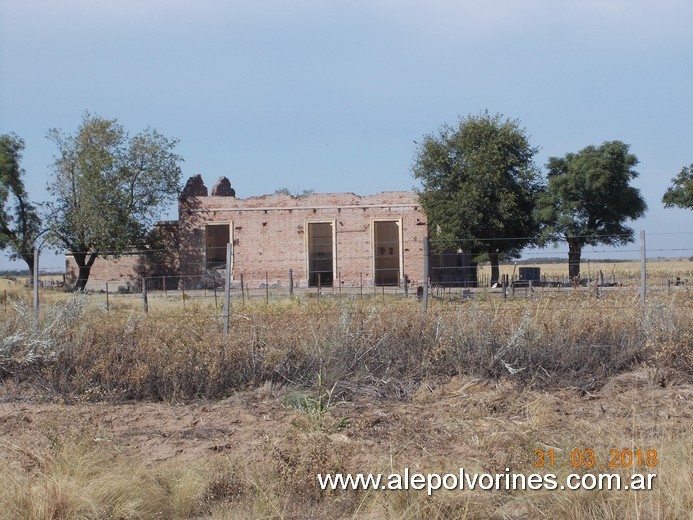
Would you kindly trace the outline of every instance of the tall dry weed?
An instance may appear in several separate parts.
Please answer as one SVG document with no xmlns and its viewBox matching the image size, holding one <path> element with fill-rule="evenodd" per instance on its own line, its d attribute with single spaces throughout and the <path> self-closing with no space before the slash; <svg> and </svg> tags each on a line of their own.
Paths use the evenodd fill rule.
<svg viewBox="0 0 693 520">
<path fill-rule="evenodd" d="M 297 387 L 315 387 L 318 373 L 321 386 L 333 389 L 334 398 L 345 399 L 366 385 L 381 395 L 408 399 L 423 380 L 460 374 L 496 379 L 505 378 L 537 387 L 574 386 L 587 390 L 596 389 L 612 375 L 650 364 L 691 377 L 690 343 L 693 332 L 688 302 L 674 299 L 651 303 L 644 316 L 635 301 L 564 296 L 553 299 L 496 301 L 437 302 L 425 314 L 416 300 L 409 299 L 287 302 L 270 305 L 239 305 L 232 308 L 231 335 L 225 337 L 219 317 L 210 307 L 196 305 L 147 314 L 110 315 L 73 306 L 45 314 L 38 326 L 23 309 L 1 324 L 6 335 L 0 355 L 0 373 L 7 377 L 32 377 L 57 394 L 91 400 L 166 400 L 223 397 L 237 390 L 274 382 Z"/>
</svg>

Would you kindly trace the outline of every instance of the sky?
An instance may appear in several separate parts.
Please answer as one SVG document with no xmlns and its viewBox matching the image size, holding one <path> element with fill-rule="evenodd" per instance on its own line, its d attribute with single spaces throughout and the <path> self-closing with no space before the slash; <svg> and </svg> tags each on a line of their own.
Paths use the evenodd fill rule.
<svg viewBox="0 0 693 520">
<path fill-rule="evenodd" d="M 634 229 L 647 231 L 648 256 L 693 256 L 693 211 L 662 208 L 661 197 L 675 175 L 693 160 L 693 3 L 688 0 L 327 0 L 195 0 L 0 0 L 0 134 L 14 132 L 26 141 L 22 165 L 26 171 L 25 182 L 33 200 L 46 200 L 56 147 L 45 135 L 53 127 L 74 134 L 85 112 L 119 120 L 132 136 L 148 127 L 180 140 L 177 150 L 183 157 L 183 180 L 200 172 L 209 188 L 221 175 L 229 178 L 239 198 L 272 193 L 278 188 L 364 194 L 419 187 L 411 172 L 417 140 L 467 116 L 485 111 L 518 120 L 539 152 L 535 159 L 544 172 L 547 159 L 611 140 L 625 141 L 639 160 L 637 186 L 650 207 L 644 218 L 630 224 Z M 62 266 L 61 257 L 46 255 L 42 266 Z M 608 248 L 595 248 L 591 257 L 615 257 Z M 0 251 L 0 269 L 22 265 L 12 263 Z M 637 243 L 619 252 L 638 258 Z M 162 217 L 175 218 L 174 207 Z"/>
</svg>

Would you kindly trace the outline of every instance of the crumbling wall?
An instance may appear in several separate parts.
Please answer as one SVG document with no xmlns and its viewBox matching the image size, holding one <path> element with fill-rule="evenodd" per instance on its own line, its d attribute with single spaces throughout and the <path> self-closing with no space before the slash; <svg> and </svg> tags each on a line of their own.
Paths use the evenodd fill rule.
<svg viewBox="0 0 693 520">
<path fill-rule="evenodd" d="M 344 286 L 373 285 L 374 279 L 372 223 L 378 219 L 398 220 L 402 226 L 402 266 L 411 283 L 421 283 L 423 276 L 423 239 L 427 229 L 425 217 L 414 192 L 385 192 L 364 197 L 348 193 L 314 194 L 298 197 L 282 194 L 268 195 L 243 199 L 224 197 L 196 197 L 193 205 L 181 205 L 181 269 L 184 275 L 195 277 L 204 271 L 204 227 L 210 223 L 228 223 L 232 226 L 233 256 L 233 278 L 237 283 L 242 272 L 245 280 L 252 288 L 264 285 L 266 275 L 272 285 L 287 286 L 289 268 L 293 271 L 294 282 L 298 286 L 308 286 L 306 225 L 311 222 L 333 222 L 335 232 L 334 253 L 335 257 L 334 284 L 340 283 Z"/>
</svg>

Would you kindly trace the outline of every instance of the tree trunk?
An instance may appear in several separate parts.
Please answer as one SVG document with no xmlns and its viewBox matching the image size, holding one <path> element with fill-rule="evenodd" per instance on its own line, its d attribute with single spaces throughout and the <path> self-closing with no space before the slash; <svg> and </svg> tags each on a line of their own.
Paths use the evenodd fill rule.
<svg viewBox="0 0 693 520">
<path fill-rule="evenodd" d="M 581 252 L 582 245 L 576 241 L 568 240 L 569 250 L 569 259 L 568 263 L 569 271 L 569 280 L 574 281 L 579 280 L 580 276 L 580 272 Z"/>
<path fill-rule="evenodd" d="M 499 255 L 497 252 L 489 253 L 489 257 L 491 266 L 491 281 L 490 279 L 491 286 L 499 281 Z"/>
<path fill-rule="evenodd" d="M 25 262 L 28 266 L 29 270 L 29 276 L 30 280 L 33 280 L 34 268 L 34 255 L 33 251 L 30 253 L 20 253 L 20 255 L 19 255 Z"/>
<path fill-rule="evenodd" d="M 90 274 L 90 270 L 99 253 L 89 253 L 79 252 L 77 253 L 73 253 L 73 257 L 79 269 L 78 276 L 74 288 L 74 292 L 84 291 Z"/>
</svg>

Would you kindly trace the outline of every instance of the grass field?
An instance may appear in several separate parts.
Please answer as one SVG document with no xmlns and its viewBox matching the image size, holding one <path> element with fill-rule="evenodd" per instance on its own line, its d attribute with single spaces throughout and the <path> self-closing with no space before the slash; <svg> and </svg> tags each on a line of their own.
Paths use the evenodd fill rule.
<svg viewBox="0 0 693 520">
<path fill-rule="evenodd" d="M 644 310 L 630 293 L 611 293 L 597 300 L 589 292 L 565 291 L 534 299 L 480 297 L 464 301 L 433 300 L 427 314 L 414 298 L 320 299 L 233 304 L 230 336 L 224 336 L 218 310 L 207 300 L 152 308 L 148 315 L 134 311 L 108 314 L 87 297 L 63 296 L 44 306 L 37 324 L 29 307 L 14 300 L 0 319 L 0 479 L 0 518 L 55 519 L 100 518 L 346 518 L 377 519 L 690 518 L 693 505 L 692 455 L 693 433 L 693 303 L 689 291 L 653 293 Z M 413 489 L 324 491 L 317 486 L 318 473 L 458 473 L 460 469 L 483 474 L 554 474 L 561 483 L 571 474 L 656 474 L 652 490 L 440 490 L 430 495 Z M 538 453 L 553 454 L 553 465 L 536 466 Z"/>
</svg>

